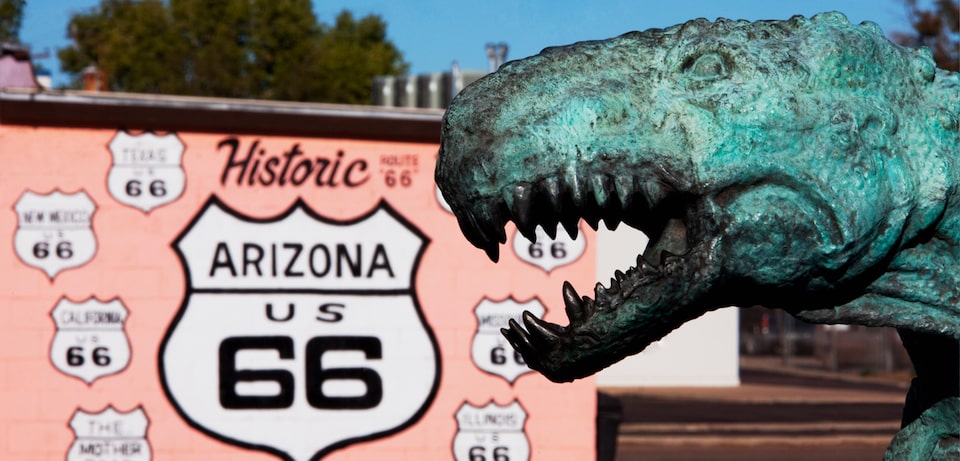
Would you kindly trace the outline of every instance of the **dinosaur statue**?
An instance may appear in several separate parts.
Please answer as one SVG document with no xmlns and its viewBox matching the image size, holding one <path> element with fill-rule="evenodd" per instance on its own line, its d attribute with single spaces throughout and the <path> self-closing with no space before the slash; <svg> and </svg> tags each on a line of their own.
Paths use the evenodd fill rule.
<svg viewBox="0 0 960 461">
<path fill-rule="evenodd" d="M 570 325 L 560 326 L 526 314 L 503 333 L 531 367 L 557 383 L 584 377 L 644 348 L 686 322 L 719 307 L 761 305 L 783 309 L 804 321 L 896 327 L 918 372 L 906 401 L 903 424 L 925 424 L 904 433 L 916 435 L 888 448 L 887 459 L 900 459 L 923 433 L 936 438 L 931 450 L 910 459 L 931 459 L 960 450 L 960 423 L 942 415 L 957 415 L 960 361 L 960 75 L 937 69 L 928 51 L 903 48 L 888 41 L 875 23 L 852 24 L 839 12 L 779 21 L 693 20 L 681 25 L 547 49 L 533 57 L 511 62 L 462 91 L 445 113 L 436 179 L 466 238 L 496 262 L 509 220 L 531 241 L 538 225 L 551 234 L 561 225 L 574 238 L 581 218 L 596 230 L 601 220 L 611 229 L 622 223 L 639 229 L 652 239 L 634 267 L 615 273 L 608 286 L 597 285 L 592 299 L 563 284 L 563 298 Z M 940 402 L 934 417 L 919 417 Z"/>
</svg>

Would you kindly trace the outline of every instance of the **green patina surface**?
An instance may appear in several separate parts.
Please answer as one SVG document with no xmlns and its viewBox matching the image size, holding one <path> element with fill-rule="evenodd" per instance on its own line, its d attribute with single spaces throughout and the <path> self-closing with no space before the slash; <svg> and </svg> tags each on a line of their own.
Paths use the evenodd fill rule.
<svg viewBox="0 0 960 461">
<path fill-rule="evenodd" d="M 674 27 L 629 33 L 615 38 L 546 49 L 538 55 L 510 63 L 461 92 L 445 114 L 437 182 L 469 240 L 495 260 L 509 220 L 531 239 L 538 224 L 550 233 L 559 225 L 575 235 L 578 220 L 615 227 L 621 222 L 644 231 L 652 240 L 636 266 L 615 274 L 607 287 L 598 284 L 592 298 L 578 295 L 568 283 L 563 290 L 569 325 L 560 327 L 529 315 L 504 332 L 530 366 L 554 381 L 568 381 L 591 374 L 647 346 L 690 319 L 727 305 L 777 307 L 809 321 L 898 327 L 919 372 L 906 408 L 905 423 L 920 421 L 919 414 L 942 399 L 956 408 L 960 313 L 960 76 L 936 69 L 929 53 L 893 45 L 873 23 L 853 25 L 837 12 L 783 21 L 694 20 Z M 914 430 L 909 438 L 932 431 Z"/>
</svg>

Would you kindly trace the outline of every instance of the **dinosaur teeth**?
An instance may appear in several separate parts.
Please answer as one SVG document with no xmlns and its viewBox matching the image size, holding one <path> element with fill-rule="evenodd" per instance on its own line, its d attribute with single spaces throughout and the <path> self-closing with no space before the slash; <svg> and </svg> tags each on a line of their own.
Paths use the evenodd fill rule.
<svg viewBox="0 0 960 461">
<path fill-rule="evenodd" d="M 632 206 L 634 197 L 636 190 L 634 183 L 634 177 L 630 176 L 618 176 L 614 178 L 614 186 L 622 208 L 623 210 L 627 210 Z"/>
<path fill-rule="evenodd" d="M 512 201 L 511 211 L 513 219 L 522 235 L 531 241 L 536 241 L 536 230 L 537 224 L 533 208 L 532 209 L 534 191 L 532 186 L 528 183 L 520 183 L 515 186 L 512 191 L 508 191 L 506 195 L 512 196 Z"/>
<path fill-rule="evenodd" d="M 643 196 L 647 202 L 646 204 L 649 209 L 652 209 L 660 203 L 669 195 L 670 189 L 668 186 L 658 179 L 652 178 L 643 182 L 640 186 L 643 192 Z"/>
<path fill-rule="evenodd" d="M 568 281 L 565 281 L 563 285 L 563 294 L 565 309 L 568 318 L 572 324 L 578 324 L 585 320 L 590 313 L 587 309 L 587 305 L 584 301 L 578 294 L 573 287 Z"/>
<path fill-rule="evenodd" d="M 532 343 L 536 344 L 541 347 L 549 347 L 559 339 L 559 334 L 563 332 L 559 327 L 536 317 L 528 311 L 524 311 L 522 318 L 524 324 L 529 333 L 529 337 Z"/>
<path fill-rule="evenodd" d="M 659 275 L 659 270 L 655 266 L 651 264 L 641 255 L 637 259 L 637 269 L 642 276 L 652 276 Z"/>
<path fill-rule="evenodd" d="M 561 216 L 560 223 L 563 227 L 571 239 L 576 239 L 579 233 L 579 228 L 578 224 L 580 219 L 576 214 L 569 213 Z"/>
<path fill-rule="evenodd" d="M 549 204 L 552 208 L 555 214 L 559 214 L 562 209 L 562 186 L 559 178 L 555 177 L 550 177 L 542 180 L 542 189 L 545 194 Z"/>
</svg>

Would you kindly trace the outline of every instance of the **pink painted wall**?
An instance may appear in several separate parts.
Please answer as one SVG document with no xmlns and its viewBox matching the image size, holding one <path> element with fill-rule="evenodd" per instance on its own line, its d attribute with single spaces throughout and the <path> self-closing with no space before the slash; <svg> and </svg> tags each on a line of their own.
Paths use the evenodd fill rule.
<svg viewBox="0 0 960 461">
<path fill-rule="evenodd" d="M 569 279 L 583 292 L 593 284 L 595 246 L 589 238 L 578 261 L 548 271 L 521 261 L 508 241 L 496 266 L 461 237 L 454 217 L 438 204 L 432 179 L 437 145 L 238 135 L 237 161 L 256 141 L 264 151 L 261 166 L 299 145 L 295 162 L 318 157 L 341 162 L 332 187 L 325 175 L 319 187 L 311 178 L 299 186 L 267 181 L 237 184 L 240 166 L 227 171 L 226 183 L 220 181 L 230 157 L 229 135 L 185 133 L 157 137 L 100 130 L 0 126 L 0 242 L 0 277 L 0 460 L 15 461 L 102 459 L 205 461 L 290 459 L 359 460 L 469 460 L 471 453 L 489 461 L 594 459 L 595 384 L 589 379 L 558 386 L 533 373 L 520 374 L 513 383 L 495 372 L 481 370 L 471 352 L 479 324 L 473 311 L 483 299 L 542 300 L 548 320 L 564 324 L 560 284 Z M 385 242 L 385 256 L 366 260 L 362 275 L 311 279 L 303 258 L 293 268 L 307 276 L 255 277 L 253 263 L 247 264 L 248 278 L 232 277 L 217 243 L 231 250 L 235 271 L 241 271 L 242 243 L 272 244 L 361 246 L 366 258 L 373 258 L 375 244 Z M 279 348 L 238 352 L 227 376 L 239 370 L 280 370 L 292 383 L 263 379 L 232 389 L 237 395 L 274 397 L 285 389 L 293 391 L 293 402 L 273 409 L 225 409 L 215 398 L 224 396 L 217 345 L 236 336 L 291 338 L 295 355 L 282 359 Z M 397 228 L 382 224 L 345 228 L 345 223 L 371 213 L 381 200 L 428 238 L 412 288 L 364 313 L 350 304 L 370 290 L 404 276 L 403 253 L 410 247 Z M 310 337 L 363 336 L 383 345 L 379 355 L 366 354 L 353 343 L 323 355 L 322 369 L 368 370 L 384 387 L 379 402 L 356 373 L 319 390 L 305 390 L 304 342 Z M 276 321 L 262 315 L 264 303 L 286 306 L 289 299 L 300 308 L 337 300 L 342 319 Z M 206 293 L 203 303 L 189 290 L 184 265 L 171 243 L 186 232 L 191 245 L 183 254 L 197 269 L 192 275 L 235 287 L 260 287 L 260 292 Z M 240 220 L 231 221 L 228 214 L 198 216 L 213 195 Z M 126 318 L 105 315 L 107 301 L 118 299 L 126 310 Z M 69 301 L 59 327 L 51 314 L 63 298 Z M 301 200 L 297 219 L 275 219 Z M 328 397 L 321 409 L 306 402 L 309 393 Z M 302 293 L 273 293 L 272 288 L 307 287 Z M 479 408 L 461 414 L 459 439 L 457 413 L 465 403 Z M 400 429 L 381 426 L 393 418 L 404 423 Z M 93 297 L 90 315 L 77 306 Z M 136 155 L 113 159 L 111 149 Z M 350 407 L 350 397 L 361 397 L 360 409 Z M 163 366 L 157 363 L 165 348 L 169 354 Z M 490 400 L 503 407 L 482 409 Z M 266 273 L 268 256 L 259 267 Z M 381 437 L 370 432 L 394 432 Z"/>
</svg>

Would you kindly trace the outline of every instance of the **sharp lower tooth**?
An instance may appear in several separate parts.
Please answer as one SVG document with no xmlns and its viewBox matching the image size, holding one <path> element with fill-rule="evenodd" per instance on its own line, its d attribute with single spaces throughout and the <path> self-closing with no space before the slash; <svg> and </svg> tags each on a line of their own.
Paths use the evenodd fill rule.
<svg viewBox="0 0 960 461">
<path fill-rule="evenodd" d="M 626 276 L 625 275 L 622 271 L 618 270 L 616 270 L 614 275 L 616 280 L 619 282 L 623 280 Z"/>
<path fill-rule="evenodd" d="M 637 268 L 643 276 L 651 276 L 659 274 L 659 272 L 657 268 L 651 264 L 641 255 L 637 259 Z"/>
<path fill-rule="evenodd" d="M 559 339 L 557 332 L 552 325 L 542 320 L 537 318 L 529 311 L 525 311 L 522 316 L 523 322 L 529 332 L 529 337 L 533 342 L 542 346 L 552 346 L 552 343 Z"/>
<path fill-rule="evenodd" d="M 608 291 L 617 292 L 619 292 L 621 287 L 620 286 L 620 282 L 614 278 L 611 278 Z"/>
<path fill-rule="evenodd" d="M 565 281 L 563 285 L 563 295 L 566 313 L 571 323 L 580 323 L 587 317 L 588 313 L 585 308 L 585 304 L 570 283 Z"/>
</svg>

